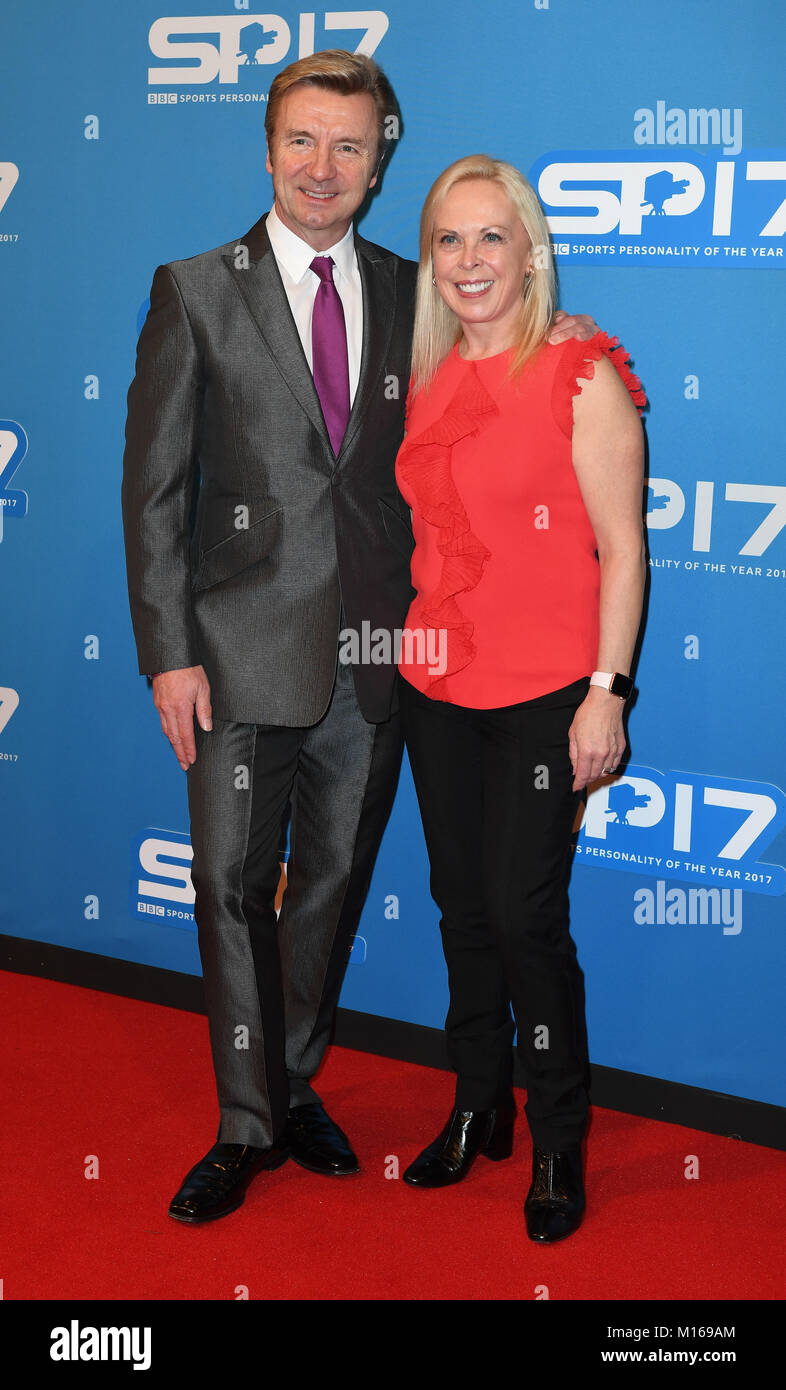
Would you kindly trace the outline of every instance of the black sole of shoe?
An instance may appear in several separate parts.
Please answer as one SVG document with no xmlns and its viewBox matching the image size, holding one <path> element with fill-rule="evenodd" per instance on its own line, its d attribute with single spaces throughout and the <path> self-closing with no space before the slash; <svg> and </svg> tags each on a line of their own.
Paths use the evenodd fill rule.
<svg viewBox="0 0 786 1390">
<path fill-rule="evenodd" d="M 321 1176 L 341 1177 L 354 1176 L 360 1173 L 361 1170 L 359 1165 L 352 1169 L 327 1169 L 312 1165 L 291 1153 L 292 1160 L 305 1170 L 309 1171 Z"/>
<path fill-rule="evenodd" d="M 535 1243 L 541 1245 L 554 1244 L 571 1236 L 580 1228 L 583 1222 L 583 1215 L 578 1223 L 568 1231 L 562 1232 L 556 1235 L 550 1236 L 546 1236 L 533 1234 L 527 1229 L 528 1238 Z"/>
<path fill-rule="evenodd" d="M 443 1190 L 446 1188 L 457 1185 L 464 1179 L 459 1179 L 455 1181 L 450 1181 L 443 1183 L 424 1183 L 403 1177 L 402 1180 L 409 1186 L 416 1190 L 427 1190 L 434 1191 Z"/>
<path fill-rule="evenodd" d="M 175 1213 L 170 1210 L 168 1214 L 171 1218 L 183 1224 L 203 1224 L 210 1221 L 217 1220 L 234 1212 L 242 1205 L 245 1199 L 245 1191 L 239 1201 L 232 1206 L 220 1212 L 203 1215 L 188 1215 Z"/>
<path fill-rule="evenodd" d="M 572 1230 L 553 1237 L 536 1236 L 532 1235 L 528 1232 L 528 1238 L 534 1243 L 540 1245 L 552 1245 L 570 1237 L 571 1235 L 575 1234 L 579 1227 L 577 1227 Z"/>
</svg>

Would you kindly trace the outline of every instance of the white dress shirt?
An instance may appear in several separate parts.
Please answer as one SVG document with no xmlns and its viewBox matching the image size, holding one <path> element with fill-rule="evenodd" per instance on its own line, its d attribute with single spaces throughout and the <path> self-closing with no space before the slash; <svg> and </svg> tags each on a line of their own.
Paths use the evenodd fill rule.
<svg viewBox="0 0 786 1390">
<path fill-rule="evenodd" d="M 347 335 L 350 405 L 354 400 L 359 378 L 363 328 L 362 288 L 354 241 L 354 230 L 352 224 L 339 243 L 319 253 L 283 224 L 273 207 L 266 220 L 266 228 L 308 364 L 313 373 L 312 344 L 312 321 L 313 307 L 320 281 L 309 265 L 315 256 L 331 256 L 334 262 L 333 280 L 343 306 Z"/>
</svg>

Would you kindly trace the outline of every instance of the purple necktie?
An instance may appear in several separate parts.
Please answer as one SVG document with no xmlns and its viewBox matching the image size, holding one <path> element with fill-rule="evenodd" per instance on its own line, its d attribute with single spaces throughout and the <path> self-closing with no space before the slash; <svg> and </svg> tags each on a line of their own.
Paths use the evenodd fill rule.
<svg viewBox="0 0 786 1390">
<path fill-rule="evenodd" d="M 349 376 L 346 328 L 342 303 L 332 278 L 333 258 L 317 256 L 312 261 L 310 267 L 320 279 L 314 304 L 312 322 L 312 346 L 313 376 L 334 454 L 338 455 L 345 432 L 350 412 Z"/>
</svg>

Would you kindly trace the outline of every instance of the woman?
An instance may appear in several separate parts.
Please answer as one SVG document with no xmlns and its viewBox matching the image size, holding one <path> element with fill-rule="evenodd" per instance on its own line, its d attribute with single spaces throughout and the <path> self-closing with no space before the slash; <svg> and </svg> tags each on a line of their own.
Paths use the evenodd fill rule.
<svg viewBox="0 0 786 1390">
<path fill-rule="evenodd" d="M 407 433 L 397 459 L 397 480 L 413 514 L 412 600 L 399 661 L 405 734 L 429 852 L 450 986 L 446 1041 L 457 1078 L 455 1105 L 446 1126 L 403 1175 L 415 1187 L 444 1186 L 464 1178 L 478 1152 L 496 1160 L 511 1155 L 513 1008 L 528 1095 L 526 1111 L 533 1142 L 533 1175 L 524 1210 L 530 1238 L 549 1242 L 573 1233 L 585 1209 L 581 1152 L 588 1111 L 588 1064 L 582 976 L 569 930 L 567 885 L 572 827 L 587 784 L 616 769 L 625 747 L 622 716 L 641 613 L 645 566 L 642 526 L 643 442 L 637 409 L 646 401 L 621 349 L 600 332 L 587 342 L 547 343 L 555 299 L 555 280 L 546 221 L 532 188 L 513 166 L 480 154 L 457 161 L 438 178 L 424 203 Z"/>
</svg>

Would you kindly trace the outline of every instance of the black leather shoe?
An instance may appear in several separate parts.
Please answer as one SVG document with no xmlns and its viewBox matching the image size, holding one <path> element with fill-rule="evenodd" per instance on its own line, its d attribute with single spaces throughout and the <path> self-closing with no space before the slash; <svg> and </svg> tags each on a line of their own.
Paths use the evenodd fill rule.
<svg viewBox="0 0 786 1390">
<path fill-rule="evenodd" d="M 360 1172 L 359 1163 L 344 1132 L 330 1119 L 321 1103 L 317 1102 L 297 1106 L 290 1110 L 284 1132 L 283 1141 L 294 1160 L 301 1166 L 310 1171 L 322 1174 L 341 1176 Z"/>
<path fill-rule="evenodd" d="M 524 1207 L 528 1235 L 533 1240 L 541 1242 L 553 1242 L 572 1234 L 580 1225 L 585 1207 L 585 1198 L 582 1174 L 581 1145 L 576 1145 L 560 1151 L 548 1152 L 533 1147 L 533 1173 L 532 1182 Z"/>
<path fill-rule="evenodd" d="M 262 1149 L 247 1145 L 218 1142 L 208 1153 L 187 1175 L 169 1206 L 169 1215 L 177 1220 L 191 1224 L 219 1218 L 235 1210 L 243 1203 L 246 1189 L 254 1176 L 261 1171 L 275 1169 L 285 1162 L 289 1155 L 285 1147 L 278 1146 Z"/>
<path fill-rule="evenodd" d="M 513 1131 L 513 1110 L 462 1111 L 454 1109 L 445 1127 L 435 1141 L 426 1148 L 405 1171 L 402 1178 L 410 1185 L 433 1188 L 447 1186 L 461 1181 L 469 1171 L 478 1152 L 495 1161 L 510 1157 L 512 1151 Z"/>
</svg>

